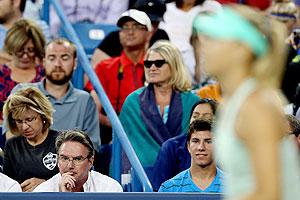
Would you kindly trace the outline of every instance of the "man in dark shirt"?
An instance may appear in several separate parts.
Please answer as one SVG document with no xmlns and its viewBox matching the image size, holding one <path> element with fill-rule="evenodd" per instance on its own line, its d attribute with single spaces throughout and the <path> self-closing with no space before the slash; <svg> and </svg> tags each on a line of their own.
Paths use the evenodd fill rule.
<svg viewBox="0 0 300 200">
<path fill-rule="evenodd" d="M 149 43 L 149 47 L 158 40 L 169 40 L 167 33 L 163 30 L 158 28 L 159 22 L 163 20 L 163 16 L 166 10 L 166 6 L 163 0 L 137 0 L 134 6 L 135 9 L 145 12 L 149 17 L 151 21 L 153 28 L 153 34 L 151 39 Z M 92 57 L 92 64 L 94 68 L 98 63 L 107 58 L 112 57 L 120 56 L 123 48 L 120 42 L 119 35 L 119 30 L 112 32 L 106 36 L 95 51 Z"/>
</svg>

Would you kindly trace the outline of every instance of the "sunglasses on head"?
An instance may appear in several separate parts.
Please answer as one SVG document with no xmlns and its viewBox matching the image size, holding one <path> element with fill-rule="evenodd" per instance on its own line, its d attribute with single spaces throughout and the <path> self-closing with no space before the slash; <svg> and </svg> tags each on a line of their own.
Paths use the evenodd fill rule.
<svg viewBox="0 0 300 200">
<path fill-rule="evenodd" d="M 146 68 L 150 68 L 153 64 L 158 68 L 161 68 L 163 64 L 164 65 L 166 63 L 168 63 L 163 59 L 161 60 L 150 60 L 152 61 L 148 60 L 144 60 L 144 65 Z"/>
</svg>

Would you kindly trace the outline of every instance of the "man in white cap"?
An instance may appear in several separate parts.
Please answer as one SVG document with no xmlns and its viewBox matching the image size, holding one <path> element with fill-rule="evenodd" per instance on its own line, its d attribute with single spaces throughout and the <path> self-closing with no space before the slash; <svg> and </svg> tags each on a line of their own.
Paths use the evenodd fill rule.
<svg viewBox="0 0 300 200">
<path fill-rule="evenodd" d="M 104 60 L 97 64 L 95 70 L 97 75 L 117 114 L 121 111 L 122 106 L 125 99 L 130 93 L 144 85 L 144 67 L 143 62 L 144 56 L 148 47 L 148 44 L 152 35 L 152 27 L 150 19 L 146 13 L 134 9 L 130 9 L 122 14 L 118 19 L 117 24 L 120 28 L 120 32 L 119 34 L 120 40 L 123 50 L 120 56 Z M 101 108 L 101 105 L 95 92 L 90 82 L 87 82 L 86 88 L 95 98 L 96 103 L 99 109 L 99 116 L 101 127 L 111 128 L 111 124 Z M 108 144 L 111 140 L 111 133 L 101 129 L 102 140 L 102 144 Z"/>
</svg>

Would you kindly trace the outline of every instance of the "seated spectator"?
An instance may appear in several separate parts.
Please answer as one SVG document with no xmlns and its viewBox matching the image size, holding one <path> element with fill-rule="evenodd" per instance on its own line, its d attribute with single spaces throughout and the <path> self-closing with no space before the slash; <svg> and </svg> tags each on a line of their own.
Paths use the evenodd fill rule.
<svg viewBox="0 0 300 200">
<path fill-rule="evenodd" d="M 111 24 L 115 24 L 120 14 L 124 12 L 128 9 L 129 5 L 129 0 L 96 0 L 98 1 L 92 0 L 58 0 L 66 16 L 71 23 L 83 22 L 84 23 L 94 23 Z M 50 19 L 51 33 L 56 36 L 60 27 L 60 21 L 58 17 L 52 8 L 50 11 L 50 15 L 51 21 Z"/>
<path fill-rule="evenodd" d="M 151 21 L 153 29 L 153 34 L 149 43 L 149 46 L 152 46 L 156 41 L 161 40 L 169 40 L 167 33 L 163 30 L 158 28 L 159 24 L 163 19 L 163 16 L 166 10 L 166 6 L 163 0 L 137 0 L 133 6 L 133 8 L 144 12 L 148 15 Z M 105 59 L 112 57 L 120 56 L 123 48 L 120 42 L 119 35 L 119 30 L 112 32 L 108 34 L 95 50 L 95 51 L 92 57 L 92 65 L 95 67 L 97 63 Z"/>
<path fill-rule="evenodd" d="M 53 123 L 50 128 L 57 130 L 78 129 L 87 132 L 93 143 L 95 149 L 98 149 L 101 143 L 100 138 L 98 113 L 96 105 L 92 97 L 87 92 L 74 88 L 70 80 L 71 80 L 72 76 L 77 64 L 77 55 L 76 46 L 68 40 L 62 38 L 58 38 L 51 41 L 46 45 L 44 63 L 46 76 L 43 80 L 33 84 L 20 84 L 15 87 L 12 92 L 16 91 L 20 88 L 29 86 L 35 86 L 47 97 L 52 104 L 55 110 L 56 110 L 53 115 Z M 4 125 L 2 132 L 6 134 L 7 138 L 9 133 L 6 133 L 7 129 Z"/>
<path fill-rule="evenodd" d="M 13 87 L 19 83 L 31 82 L 35 82 L 39 81 L 43 78 L 44 74 L 44 68 L 39 64 L 37 64 L 37 60 L 41 60 L 44 56 L 44 52 L 45 40 L 43 35 L 40 29 L 32 22 L 27 20 L 21 19 L 14 24 L 8 31 L 6 35 L 5 41 L 4 48 L 7 53 L 12 56 L 12 60 L 8 63 L 0 66 L 0 76 L 2 77 L 0 80 L 0 89 L 1 87 L 0 96 L 0 123 L 2 124 L 3 117 L 2 116 L 2 110 L 4 102 L 10 94 Z"/>
<path fill-rule="evenodd" d="M 215 193 L 219 193 L 223 192 L 223 182 L 224 176 L 222 171 L 216 167 L 216 164 L 213 157 L 212 132 L 211 133 L 212 123 L 211 119 L 199 118 L 201 119 L 197 119 L 191 123 L 187 137 L 187 147 L 189 152 L 191 156 L 191 163 L 190 168 L 186 170 L 181 172 L 171 179 L 164 182 L 159 189 L 159 192 L 198 192 Z"/>
<path fill-rule="evenodd" d="M 149 82 L 147 86 L 135 91 L 128 96 L 125 102 L 120 115 L 120 119 L 126 133 L 135 151 L 143 166 L 152 166 L 156 159 L 159 149 L 163 142 L 170 138 L 186 132 L 189 124 L 189 117 L 192 107 L 200 98 L 190 92 L 192 86 L 185 67 L 179 50 L 171 43 L 167 41 L 158 41 L 148 50 L 144 61 L 146 81 Z"/>
<path fill-rule="evenodd" d="M 97 64 L 95 71 L 111 103 L 117 114 L 121 113 L 120 112 L 126 97 L 132 92 L 140 87 L 144 86 L 144 72 L 143 61 L 149 41 L 151 37 L 152 26 L 149 18 L 144 12 L 132 9 L 123 13 L 119 18 L 117 24 L 121 29 L 119 36 L 123 49 L 122 54 L 118 57 L 107 59 Z M 85 89 L 90 90 L 98 107 L 99 114 L 99 118 L 101 125 L 101 139 L 103 144 L 107 144 L 111 142 L 112 137 L 111 130 L 111 124 L 103 109 L 96 93 L 93 89 L 92 85 L 89 81 Z"/>
<path fill-rule="evenodd" d="M 295 141 L 298 147 L 299 151 L 300 154 L 300 120 L 295 117 L 296 116 L 290 115 L 286 115 L 286 117 L 288 121 L 289 129 L 288 131 L 289 133 Z"/>
<path fill-rule="evenodd" d="M 3 171 L 6 175 L 20 183 L 23 191 L 31 191 L 38 185 L 51 177 L 58 172 L 57 163 L 57 156 L 55 148 L 55 140 L 58 134 L 58 132 L 49 129 L 49 128 L 53 121 L 52 114 L 54 110 L 50 102 L 37 88 L 32 87 L 28 87 L 19 90 L 15 93 L 10 95 L 4 105 L 3 111 L 4 115 L 7 120 L 6 124 L 10 132 L 16 136 L 8 140 L 5 145 Z"/>
<path fill-rule="evenodd" d="M 0 174 L 0 192 L 22 192 L 22 190 L 18 182 L 1 173 Z"/>
<path fill-rule="evenodd" d="M 159 24 L 159 28 L 165 30 L 170 38 L 170 41 L 178 47 L 181 53 L 185 64 L 188 69 L 189 74 L 193 81 L 193 85 L 198 85 L 198 78 L 196 82 L 195 71 L 195 67 L 196 63 L 195 59 L 194 50 L 191 43 L 192 31 L 192 23 L 195 17 L 201 12 L 212 11 L 216 11 L 222 9 L 222 6 L 217 1 L 211 0 L 188 0 L 190 1 L 182 0 L 176 0 L 173 2 L 167 3 L 166 7 L 166 11 L 164 15 L 164 20 Z"/>
<path fill-rule="evenodd" d="M 26 4 L 27 0 L 1 0 L 0 3 L 0 11 L 1 9 L 0 18 L 0 49 L 3 49 L 4 45 L 4 42 L 7 31 L 8 30 L 13 26 L 15 22 L 23 18 L 23 14 Z M 51 36 L 50 35 L 50 31 L 49 27 L 45 21 L 40 20 L 32 18 L 28 18 L 35 21 L 38 27 L 40 27 L 47 41 L 50 40 Z M 3 64 L 8 62 L 12 59 L 10 55 L 7 54 L 7 53 L 0 50 L 0 64 Z"/>
<path fill-rule="evenodd" d="M 40 20 L 41 18 L 41 14 L 40 14 L 43 8 L 43 2 L 45 0 L 26 0 L 26 3 L 25 8 L 23 13 L 23 17 L 26 18 L 36 20 Z"/>
<path fill-rule="evenodd" d="M 57 137 L 56 142 L 56 147 L 58 154 L 58 163 L 59 173 L 57 174 L 47 181 L 38 186 L 33 192 L 122 192 L 122 187 L 118 182 L 111 178 L 107 176 L 101 174 L 95 171 L 91 170 L 94 160 L 94 150 L 93 145 L 88 135 L 83 132 L 74 130 L 70 130 L 63 132 Z"/>
<path fill-rule="evenodd" d="M 189 168 L 191 164 L 191 157 L 188 151 L 187 146 L 187 134 L 184 134 L 171 138 L 164 142 L 161 147 L 151 173 L 152 177 L 150 177 L 154 192 L 157 191 L 162 183 L 167 180 L 173 177 L 180 172 Z M 213 100 L 207 99 L 201 99 L 196 103 L 194 105 L 190 117 L 190 124 L 197 119 L 202 118 L 211 118 L 215 115 L 217 103 Z"/>
</svg>

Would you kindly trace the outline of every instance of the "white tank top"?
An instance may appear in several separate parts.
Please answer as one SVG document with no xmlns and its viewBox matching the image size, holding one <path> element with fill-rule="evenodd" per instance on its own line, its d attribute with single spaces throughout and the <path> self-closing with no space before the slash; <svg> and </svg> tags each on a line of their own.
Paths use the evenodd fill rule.
<svg viewBox="0 0 300 200">
<path fill-rule="evenodd" d="M 218 116 L 215 131 L 215 137 L 214 141 L 216 152 L 216 157 L 218 164 L 227 174 L 225 181 L 225 188 L 226 198 L 231 198 L 238 199 L 238 197 L 242 197 L 249 193 L 253 192 L 255 185 L 255 180 L 248 149 L 243 143 L 243 141 L 238 138 L 235 132 L 235 124 L 236 118 L 242 105 L 248 96 L 256 90 L 256 83 L 254 79 L 248 79 L 242 83 L 227 103 L 225 108 L 224 106 Z M 300 199 L 300 170 L 299 166 L 300 164 L 297 149 L 295 143 L 289 138 L 287 137 L 282 140 L 280 152 L 281 150 L 282 179 L 283 195 L 281 199 L 286 200 L 293 200 Z M 268 165 L 267 161 L 265 165 Z"/>
</svg>

